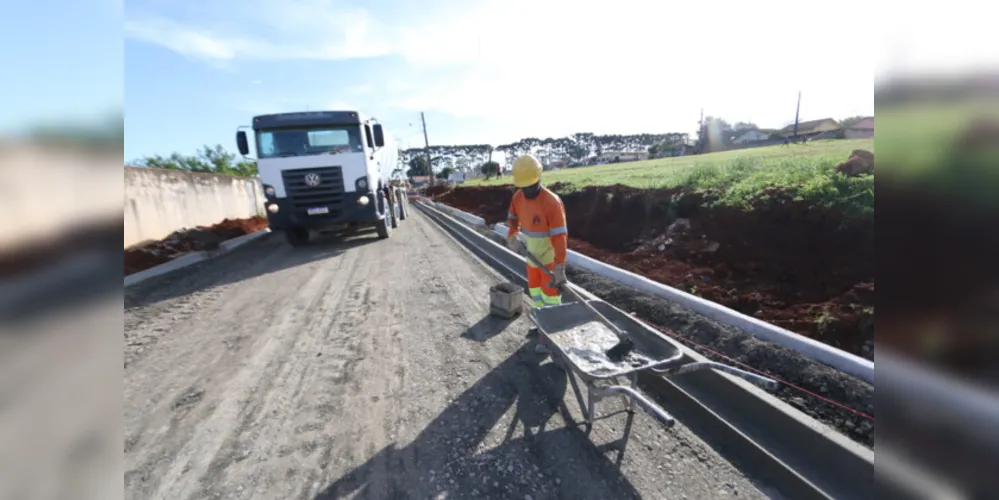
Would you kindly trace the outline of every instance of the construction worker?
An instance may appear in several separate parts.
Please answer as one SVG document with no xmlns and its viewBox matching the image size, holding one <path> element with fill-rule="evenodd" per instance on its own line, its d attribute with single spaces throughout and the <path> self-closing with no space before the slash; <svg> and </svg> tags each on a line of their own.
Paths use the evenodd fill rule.
<svg viewBox="0 0 999 500">
<path fill-rule="evenodd" d="M 512 170 L 514 184 L 518 189 L 513 196 L 508 212 L 508 247 L 517 254 L 526 249 L 551 271 L 554 276 L 554 283 L 543 271 L 528 260 L 527 265 L 527 277 L 529 292 L 535 308 L 561 304 L 561 286 L 566 283 L 567 231 L 564 205 L 558 196 L 541 185 L 542 165 L 533 155 L 524 155 L 515 160 Z M 517 236 L 522 236 L 526 246 L 521 241 Z"/>
</svg>

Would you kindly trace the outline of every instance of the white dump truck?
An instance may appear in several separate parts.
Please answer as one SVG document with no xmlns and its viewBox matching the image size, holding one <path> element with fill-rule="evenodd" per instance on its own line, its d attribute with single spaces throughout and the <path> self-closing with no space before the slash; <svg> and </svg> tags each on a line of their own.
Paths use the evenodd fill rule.
<svg viewBox="0 0 999 500">
<path fill-rule="evenodd" d="M 255 116 L 251 127 L 241 127 L 237 132 L 237 143 L 240 153 L 245 156 L 250 154 L 246 128 L 251 129 L 255 140 L 258 173 L 266 199 L 265 206 L 270 229 L 283 232 L 291 246 L 299 246 L 308 242 L 312 232 L 345 232 L 374 226 L 380 239 L 389 238 L 393 228 L 406 218 L 408 207 L 406 196 L 388 181 L 398 162 L 398 148 L 376 119 L 366 117 L 355 111 L 316 111 L 312 112 L 294 112 Z"/>
</svg>

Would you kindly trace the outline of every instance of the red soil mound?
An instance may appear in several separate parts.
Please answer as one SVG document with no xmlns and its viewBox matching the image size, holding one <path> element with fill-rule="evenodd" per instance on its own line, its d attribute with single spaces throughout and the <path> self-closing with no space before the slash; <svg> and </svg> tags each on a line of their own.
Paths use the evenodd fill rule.
<svg viewBox="0 0 999 500">
<path fill-rule="evenodd" d="M 221 242 L 265 229 L 269 225 L 265 217 L 257 216 L 252 218 L 244 219 L 226 219 L 219 223 L 208 227 L 199 227 L 192 229 L 184 229 L 173 233 L 162 240 L 147 243 L 125 250 L 124 255 L 124 272 L 126 276 L 155 266 L 169 261 L 183 254 L 194 251 L 208 251 L 217 250 Z"/>
<path fill-rule="evenodd" d="M 705 196 L 677 190 L 641 190 L 621 186 L 591 187 L 563 195 L 571 237 L 571 248 L 584 254 L 700 296 L 849 351 L 869 355 L 864 346 L 873 340 L 874 221 L 849 220 L 838 213 L 796 202 L 776 190 L 766 193 L 770 199 L 758 202 L 751 211 L 723 208 L 707 209 Z M 455 189 L 438 196 L 437 200 L 478 215 L 493 223 L 505 221 L 512 187 L 473 187 Z"/>
</svg>

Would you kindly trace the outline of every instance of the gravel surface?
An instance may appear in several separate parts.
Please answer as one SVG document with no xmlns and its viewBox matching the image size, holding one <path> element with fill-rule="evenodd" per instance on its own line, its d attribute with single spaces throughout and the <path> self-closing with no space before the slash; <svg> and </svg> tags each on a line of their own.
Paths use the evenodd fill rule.
<svg viewBox="0 0 999 500">
<path fill-rule="evenodd" d="M 597 406 L 606 417 L 586 427 L 562 372 L 532 348 L 526 318 L 506 321 L 487 316 L 488 288 L 500 280 L 416 210 L 386 242 L 372 235 L 292 249 L 276 237 L 267 237 L 216 259 L 125 289 L 124 489 L 127 498 L 176 499 L 229 498 L 671 498 L 767 498 L 758 488 L 682 425 L 666 430 L 640 411 L 630 418 L 618 399 Z"/>
</svg>

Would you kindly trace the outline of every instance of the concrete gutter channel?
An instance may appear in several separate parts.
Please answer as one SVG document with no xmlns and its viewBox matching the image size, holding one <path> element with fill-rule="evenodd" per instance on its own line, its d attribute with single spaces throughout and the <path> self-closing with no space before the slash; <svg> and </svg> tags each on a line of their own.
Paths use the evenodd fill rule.
<svg viewBox="0 0 999 500">
<path fill-rule="evenodd" d="M 645 390 L 686 426 L 746 474 L 775 488 L 787 498 L 924 498 L 927 490 L 884 475 L 875 479 L 873 451 L 849 439 L 753 385 L 731 375 L 709 370 L 667 379 L 650 374 L 639 379 Z M 423 202 L 413 204 L 483 260 L 509 279 L 524 284 L 524 259 L 506 249 L 498 235 L 484 228 L 478 217 L 450 208 L 446 212 Z M 680 344 L 686 356 L 693 361 L 706 361 L 704 357 Z M 598 298 L 584 290 L 586 298 Z"/>
</svg>

